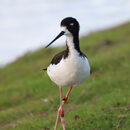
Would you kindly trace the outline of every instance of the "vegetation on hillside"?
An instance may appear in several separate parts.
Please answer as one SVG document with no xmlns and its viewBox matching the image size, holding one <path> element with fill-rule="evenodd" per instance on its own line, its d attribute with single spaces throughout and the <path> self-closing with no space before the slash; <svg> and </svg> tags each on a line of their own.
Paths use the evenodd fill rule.
<svg viewBox="0 0 130 130">
<path fill-rule="evenodd" d="M 69 97 L 69 104 L 65 105 L 64 104 L 66 129 L 69 130 L 107 130 L 111 129 L 128 130 L 130 129 L 130 61 L 130 22 L 121 26 L 110 29 L 103 31 L 92 33 L 87 36 L 85 36 L 80 39 L 80 43 L 81 49 L 87 56 L 91 66 L 91 74 L 87 80 L 83 83 L 77 87 L 73 89 Z M 53 130 L 55 125 L 56 117 L 58 108 L 60 103 L 59 96 L 59 89 L 49 78 L 45 71 L 41 70 L 49 65 L 52 58 L 55 54 L 64 49 L 65 48 L 50 48 L 46 49 L 42 48 L 34 52 L 30 52 L 21 57 L 16 61 L 8 65 L 4 68 L 0 68 L 0 130 L 8 129 L 12 128 L 18 130 Z M 69 87 L 65 87 L 67 88 L 63 88 L 63 95 L 65 95 Z M 59 121 L 58 130 L 63 129 Z"/>
</svg>

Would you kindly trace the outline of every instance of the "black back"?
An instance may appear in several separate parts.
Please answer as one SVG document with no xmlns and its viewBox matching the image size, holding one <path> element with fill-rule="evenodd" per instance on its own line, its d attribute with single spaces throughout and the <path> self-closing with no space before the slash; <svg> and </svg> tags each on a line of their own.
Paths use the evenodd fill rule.
<svg viewBox="0 0 130 130">
<path fill-rule="evenodd" d="M 60 52 L 54 56 L 51 62 L 52 66 L 54 63 L 55 65 L 59 63 L 63 57 L 65 60 L 67 58 L 69 54 L 69 50 L 63 50 L 65 51 Z M 79 56 L 86 57 L 86 55 L 80 51 Z"/>
</svg>

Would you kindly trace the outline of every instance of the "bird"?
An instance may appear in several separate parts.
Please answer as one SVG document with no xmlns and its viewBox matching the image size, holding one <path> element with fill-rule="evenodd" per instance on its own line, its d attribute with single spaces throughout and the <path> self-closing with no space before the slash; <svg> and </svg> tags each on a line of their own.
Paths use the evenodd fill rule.
<svg viewBox="0 0 130 130">
<path fill-rule="evenodd" d="M 88 59 L 86 55 L 80 50 L 79 41 L 79 33 L 80 27 L 79 23 L 76 18 L 71 17 L 67 17 L 63 19 L 60 24 L 61 30 L 61 31 L 58 36 L 48 44 L 45 48 L 49 47 L 52 43 L 53 43 L 59 38 L 64 35 L 66 36 L 66 49 L 60 52 L 54 56 L 49 66 L 45 69 L 43 70 L 47 70 L 47 73 L 50 78 L 53 82 L 59 86 L 60 96 L 60 106 L 57 113 L 57 116 L 54 130 L 56 130 L 59 118 L 60 115 L 61 117 L 61 122 L 63 129 L 64 130 L 65 130 L 65 125 L 64 114 L 63 105 L 66 103 L 68 103 L 68 97 L 72 89 L 73 88 L 77 86 L 87 79 L 90 74 L 90 67 Z M 70 86 L 70 87 L 65 97 L 63 99 L 62 96 L 62 88 L 67 87 L 65 86 Z"/>
</svg>

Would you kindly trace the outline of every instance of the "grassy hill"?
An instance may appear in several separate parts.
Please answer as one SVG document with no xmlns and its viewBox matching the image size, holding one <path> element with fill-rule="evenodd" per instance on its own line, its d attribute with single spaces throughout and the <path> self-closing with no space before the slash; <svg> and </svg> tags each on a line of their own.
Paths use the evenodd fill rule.
<svg viewBox="0 0 130 130">
<path fill-rule="evenodd" d="M 128 23 L 117 27 L 103 31 L 92 33 L 87 36 L 85 36 L 80 39 L 80 43 L 81 49 L 87 56 L 91 66 L 91 74 L 87 80 L 83 83 L 77 87 L 72 90 L 68 99 L 70 103 L 64 105 L 66 126 L 66 130 L 111 130 L 109 129 L 130 130 L 130 23 Z M 57 110 L 60 104 L 59 99 L 59 88 L 51 81 L 46 73 L 42 69 L 48 66 L 53 56 L 65 48 L 50 48 L 46 49 L 42 48 L 34 52 L 30 52 L 21 57 L 15 62 L 8 65 L 4 68 L 0 69 L 0 130 L 12 129 L 21 130 L 53 130 L 54 128 L 56 118 Z M 65 95 L 69 87 L 65 87 L 67 88 L 63 88 L 63 95 Z M 62 129 L 60 121 L 58 125 L 58 130 Z"/>
</svg>

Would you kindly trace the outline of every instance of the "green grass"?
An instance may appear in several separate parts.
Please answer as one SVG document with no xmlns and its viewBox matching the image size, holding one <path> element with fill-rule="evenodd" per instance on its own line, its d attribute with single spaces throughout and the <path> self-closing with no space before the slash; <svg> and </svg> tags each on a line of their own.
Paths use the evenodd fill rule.
<svg viewBox="0 0 130 130">
<path fill-rule="evenodd" d="M 72 89 L 69 98 L 70 103 L 64 106 L 65 113 L 66 129 L 69 130 L 111 130 L 109 129 L 130 130 L 130 22 L 121 26 L 106 30 L 89 34 L 88 36 L 85 36 L 80 39 L 81 45 L 80 43 L 81 49 L 87 56 L 91 66 L 91 74 L 87 80 L 76 88 Z M 53 56 L 65 48 L 50 48 L 46 49 L 42 48 L 34 52 L 29 52 L 22 57 L 21 57 L 15 62 L 8 65 L 4 68 L 0 68 L 0 130 L 12 129 L 21 130 L 53 130 L 54 128 L 56 117 L 58 107 L 60 103 L 59 100 L 59 88 L 51 81 L 46 73 L 42 69 L 48 66 Z M 65 87 L 67 88 L 63 88 L 63 95 L 65 95 L 69 87 Z M 58 130 L 60 130 L 63 128 L 59 122 L 58 126 Z"/>
</svg>

